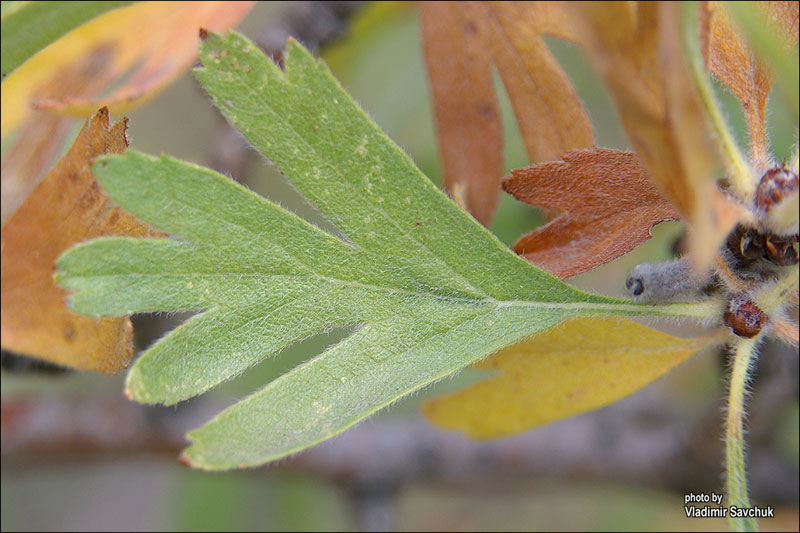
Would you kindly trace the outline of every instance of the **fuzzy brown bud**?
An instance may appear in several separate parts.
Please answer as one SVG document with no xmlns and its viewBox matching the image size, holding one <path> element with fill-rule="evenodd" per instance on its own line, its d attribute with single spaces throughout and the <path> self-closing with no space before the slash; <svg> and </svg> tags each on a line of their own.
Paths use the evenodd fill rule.
<svg viewBox="0 0 800 533">
<path fill-rule="evenodd" d="M 751 338 L 757 335 L 761 330 L 767 321 L 767 317 L 761 309 L 757 306 L 745 295 L 735 295 L 729 300 L 727 310 L 724 312 L 723 319 L 726 325 L 732 329 L 733 333 L 740 337 Z"/>
<path fill-rule="evenodd" d="M 798 189 L 798 175 L 794 172 L 784 166 L 779 167 L 774 167 L 766 171 L 762 177 L 757 188 L 755 202 L 757 207 L 769 211 L 773 205 L 780 203 L 791 194 Z"/>
</svg>

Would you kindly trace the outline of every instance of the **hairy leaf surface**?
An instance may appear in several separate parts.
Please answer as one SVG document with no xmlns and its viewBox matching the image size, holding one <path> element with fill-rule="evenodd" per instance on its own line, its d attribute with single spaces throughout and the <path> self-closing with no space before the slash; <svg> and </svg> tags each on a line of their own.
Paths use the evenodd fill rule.
<svg viewBox="0 0 800 533">
<path fill-rule="evenodd" d="M 82 313 L 100 316 L 159 310 L 193 309 L 202 311 L 145 352 L 128 374 L 127 393 L 136 401 L 172 404 L 205 391 L 297 341 L 336 326 L 354 326 L 354 334 L 265 386 L 189 435 L 194 444 L 184 453 L 187 463 L 206 469 L 222 469 L 260 464 L 295 452 L 336 434 L 397 399 L 517 341 L 575 315 L 683 313 L 686 308 L 656 308 L 578 291 L 514 254 L 439 191 L 349 97 L 326 68 L 292 40 L 288 43 L 284 73 L 245 38 L 231 31 L 226 37 L 208 33 L 201 48 L 202 67 L 195 73 L 228 119 L 339 229 L 334 236 L 210 170 L 164 156 L 156 158 L 131 151 L 99 161 L 94 170 L 110 196 L 141 219 L 177 237 L 172 239 L 107 238 L 78 246 L 58 260 L 59 282 L 74 292 L 69 303 Z"/>
</svg>

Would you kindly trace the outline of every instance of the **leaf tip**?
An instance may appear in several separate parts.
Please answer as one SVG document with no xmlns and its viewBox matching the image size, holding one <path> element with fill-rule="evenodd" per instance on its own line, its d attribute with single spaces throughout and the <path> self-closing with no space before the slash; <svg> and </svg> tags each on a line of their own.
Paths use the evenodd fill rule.
<svg viewBox="0 0 800 533">
<path fill-rule="evenodd" d="M 195 466 L 188 457 L 186 453 L 184 451 L 179 457 L 179 461 L 181 465 L 188 468 L 192 468 Z"/>
</svg>

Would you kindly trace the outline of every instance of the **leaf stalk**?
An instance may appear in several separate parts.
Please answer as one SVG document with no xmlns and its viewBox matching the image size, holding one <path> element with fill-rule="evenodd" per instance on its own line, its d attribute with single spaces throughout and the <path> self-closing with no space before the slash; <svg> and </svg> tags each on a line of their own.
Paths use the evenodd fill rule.
<svg viewBox="0 0 800 533">
<path fill-rule="evenodd" d="M 744 409 L 743 405 L 750 365 L 756 354 L 755 348 L 760 336 L 752 339 L 741 339 L 736 346 L 731 375 L 726 422 L 726 488 L 729 500 L 729 505 L 739 508 L 749 508 L 750 504 L 747 492 L 747 481 L 745 467 L 743 425 Z M 756 519 L 749 517 L 729 517 L 729 524 L 731 531 L 758 531 L 758 525 Z"/>
<path fill-rule="evenodd" d="M 685 52 L 687 56 L 690 75 L 699 95 L 709 121 L 713 140 L 723 161 L 729 182 L 736 195 L 744 201 L 748 201 L 754 193 L 756 182 L 756 177 L 750 165 L 737 145 L 721 109 L 713 87 L 706 72 L 698 38 L 697 13 L 697 2 L 685 2 L 683 8 Z"/>
</svg>

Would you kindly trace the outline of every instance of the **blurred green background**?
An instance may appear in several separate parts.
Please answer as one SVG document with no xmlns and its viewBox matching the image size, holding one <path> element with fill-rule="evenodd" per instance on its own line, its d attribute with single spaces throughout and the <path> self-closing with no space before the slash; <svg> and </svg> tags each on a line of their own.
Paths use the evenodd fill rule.
<svg viewBox="0 0 800 533">
<path fill-rule="evenodd" d="M 356 498 L 346 484 L 337 484 L 284 468 L 267 467 L 243 472 L 209 474 L 182 468 L 174 457 L 165 455 L 20 459 L 3 455 L 1 530 L 357 530 L 370 524 L 359 513 Z M 387 524 L 399 530 L 727 530 L 726 520 L 686 520 L 682 494 L 639 484 L 588 481 L 566 474 L 532 479 L 474 480 L 469 483 L 423 482 L 402 484 L 390 497 Z M 425 173 L 438 183 L 440 171 L 414 4 L 380 3 L 365 6 L 352 18 L 349 32 L 320 52 L 345 87 L 387 133 L 410 154 Z M 131 147 L 154 155 L 161 152 L 207 166 L 222 119 L 189 72 L 150 103 L 129 115 Z M 619 403 L 634 405 L 645 395 L 655 394 L 690 419 L 705 411 L 724 393 L 722 364 L 714 353 L 700 354 L 657 383 Z M 576 46 L 550 38 L 548 42 L 587 106 L 599 146 L 624 149 L 628 146 L 607 93 Z M 96 398 L 98 402 L 121 394 L 123 378 L 75 373 L 50 377 L 2 372 L 2 395 L 8 397 Z M 640 261 L 666 259 L 682 228 L 680 223 L 664 223 L 654 229 L 654 239 L 618 260 L 570 281 L 577 285 L 611 295 L 622 294 L 626 272 Z M 284 352 L 207 395 L 212 400 L 230 404 L 344 336 L 347 331 L 333 331 Z M 303 215 L 314 217 L 302 200 L 269 163 L 258 157 L 242 180 L 250 188 Z M 544 221 L 538 211 L 503 194 L 491 229 L 507 244 Z M 796 398 L 782 405 L 773 438 L 796 473 L 798 462 L 798 406 Z M 787 158 L 795 138 L 794 125 L 784 103 L 770 101 L 769 129 L 776 159 Z M 501 83 L 497 84 L 504 116 L 507 170 L 528 164 Z M 416 406 L 426 395 L 457 387 L 471 377 L 465 374 L 406 400 L 369 421 L 416 416 Z M 258 4 L 239 29 L 251 38 L 290 5 Z M 743 114 L 731 94 L 717 86 L 743 147 L 746 142 Z M 768 528 L 796 530 L 798 513 L 796 499 Z M 770 350 L 764 357 L 779 357 Z"/>
</svg>

